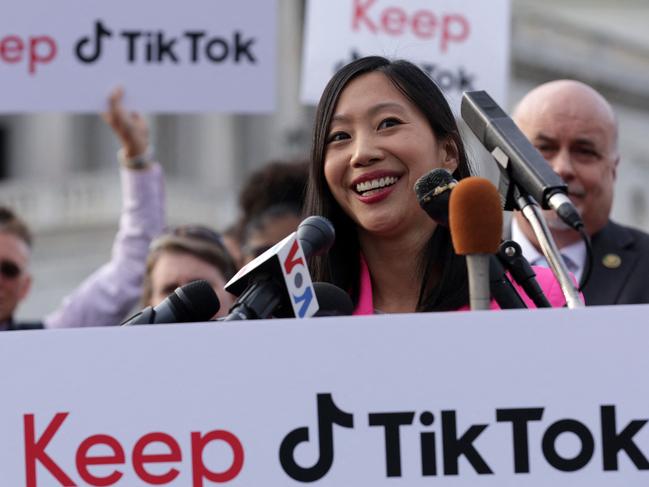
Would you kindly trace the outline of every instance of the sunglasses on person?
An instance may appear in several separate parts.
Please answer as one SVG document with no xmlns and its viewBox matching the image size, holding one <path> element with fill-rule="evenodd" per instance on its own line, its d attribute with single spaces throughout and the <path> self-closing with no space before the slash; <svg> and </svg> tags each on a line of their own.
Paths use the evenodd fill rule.
<svg viewBox="0 0 649 487">
<path fill-rule="evenodd" d="M 2 259 L 4 260 L 0 260 L 0 275 L 7 279 L 15 279 L 20 275 L 22 271 L 20 267 L 16 263 L 12 261 Z"/>
</svg>

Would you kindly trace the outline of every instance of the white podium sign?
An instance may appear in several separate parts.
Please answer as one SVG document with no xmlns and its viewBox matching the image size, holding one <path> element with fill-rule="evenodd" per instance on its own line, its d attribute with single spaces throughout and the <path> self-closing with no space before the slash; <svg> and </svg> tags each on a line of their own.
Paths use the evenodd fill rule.
<svg viewBox="0 0 649 487">
<path fill-rule="evenodd" d="M 649 390 L 647 384 L 649 329 L 646 323 L 649 306 L 592 309 L 450 313 L 137 327 L 0 333 L 0 412 L 0 486 L 21 487 L 72 485 L 285 486 L 310 484 L 329 486 L 461 486 L 598 487 L 649 485 Z"/>
<path fill-rule="evenodd" d="M 498 103 L 505 104 L 509 76 L 510 27 L 510 0 L 491 0 L 487 1 L 459 0 L 307 0 L 301 98 L 304 103 L 316 105 L 327 82 L 340 67 L 356 58 L 371 55 L 379 55 L 391 58 L 402 58 L 413 62 L 429 73 L 448 97 L 452 108 L 458 112 L 463 91 L 486 90 Z"/>
<path fill-rule="evenodd" d="M 0 16 L 0 113 L 54 111 L 97 112 L 106 108 L 106 96 L 115 85 L 125 85 L 129 105 L 146 112 L 268 112 L 274 108 L 275 93 L 276 33 L 276 0 L 55 0 L 23 0 L 4 7 Z"/>
</svg>

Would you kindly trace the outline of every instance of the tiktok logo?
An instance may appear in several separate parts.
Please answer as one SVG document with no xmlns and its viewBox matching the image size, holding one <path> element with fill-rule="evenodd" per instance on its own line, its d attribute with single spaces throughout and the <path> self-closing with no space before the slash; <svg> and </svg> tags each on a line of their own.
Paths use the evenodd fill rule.
<svg viewBox="0 0 649 487">
<path fill-rule="evenodd" d="M 87 36 L 80 39 L 76 44 L 75 51 L 78 59 L 85 63 L 93 63 L 100 58 L 102 51 L 102 40 L 104 37 L 109 38 L 113 35 L 112 31 L 105 27 L 99 19 L 95 23 L 95 29 L 94 38 Z"/>
<path fill-rule="evenodd" d="M 353 414 L 347 413 L 338 408 L 333 401 L 332 394 L 317 394 L 318 435 L 319 439 L 319 458 L 313 466 L 306 468 L 297 464 L 294 457 L 295 450 L 300 443 L 309 442 L 309 427 L 301 427 L 293 430 L 282 441 L 279 452 L 280 462 L 285 472 L 296 481 L 309 482 L 317 481 L 327 474 L 333 463 L 334 455 L 333 428 L 334 424 L 347 428 L 353 428 Z"/>
</svg>

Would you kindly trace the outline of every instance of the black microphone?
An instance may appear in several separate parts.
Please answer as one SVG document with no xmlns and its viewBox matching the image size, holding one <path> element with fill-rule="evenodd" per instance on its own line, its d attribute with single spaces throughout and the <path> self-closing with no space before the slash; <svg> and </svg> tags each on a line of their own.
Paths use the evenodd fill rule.
<svg viewBox="0 0 649 487">
<path fill-rule="evenodd" d="M 328 282 L 315 282 L 313 284 L 319 305 L 319 309 L 314 316 L 316 317 L 339 316 L 351 316 L 354 310 L 354 306 L 350 297 L 347 293 L 340 288 Z"/>
<path fill-rule="evenodd" d="M 464 92 L 461 104 L 461 116 L 483 145 L 495 158 L 502 173 L 522 191 L 530 195 L 545 209 L 554 209 L 562 220 L 572 228 L 579 230 L 583 225 L 580 214 L 567 196 L 567 185 L 552 169 L 548 163 L 509 117 L 485 91 Z M 511 194 L 502 195 L 508 200 L 505 209 L 509 209 Z"/>
<path fill-rule="evenodd" d="M 413 186 L 420 205 L 433 221 L 448 228 L 449 201 L 452 190 L 458 183 L 450 172 L 442 168 L 436 168 L 419 178 Z M 489 255 L 489 281 L 491 293 L 501 309 L 518 309 L 527 307 L 517 291 L 505 274 L 505 270 L 496 256 Z"/>
<path fill-rule="evenodd" d="M 300 223 L 297 230 L 245 266 L 226 284 L 225 289 L 238 297 L 225 321 L 237 320 L 264 319 L 273 315 L 277 317 L 297 317 L 301 318 L 311 316 L 318 310 L 318 303 L 307 266 L 307 259 L 325 252 L 330 248 L 335 239 L 335 231 L 332 224 L 325 217 L 311 216 Z"/>
<path fill-rule="evenodd" d="M 307 259 L 324 254 L 331 248 L 335 240 L 335 230 L 331 222 L 326 218 L 319 216 L 309 216 L 300 223 L 297 229 L 297 235 L 305 255 Z"/>
<path fill-rule="evenodd" d="M 434 221 L 448 228 L 448 223 L 449 203 L 451 191 L 458 183 L 450 172 L 442 168 L 436 168 L 419 178 L 414 185 L 414 189 L 421 207 Z"/>
<path fill-rule="evenodd" d="M 210 283 L 204 280 L 197 280 L 178 288 L 170 295 L 155 307 L 149 306 L 126 320 L 120 326 L 126 326 L 148 324 L 158 324 L 192 322 L 204 322 L 209 320 L 220 310 L 220 302 Z"/>
</svg>

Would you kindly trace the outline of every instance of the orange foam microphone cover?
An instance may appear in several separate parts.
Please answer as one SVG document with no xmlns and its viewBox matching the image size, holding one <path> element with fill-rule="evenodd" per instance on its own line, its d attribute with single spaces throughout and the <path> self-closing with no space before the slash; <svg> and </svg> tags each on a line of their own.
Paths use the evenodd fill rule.
<svg viewBox="0 0 649 487">
<path fill-rule="evenodd" d="M 468 177 L 460 181 L 451 193 L 449 205 L 449 225 L 451 232 L 452 241 L 456 254 L 462 255 L 481 254 L 495 254 L 498 250 L 502 238 L 503 214 L 500 196 L 498 190 L 488 179 L 479 177 Z"/>
</svg>

